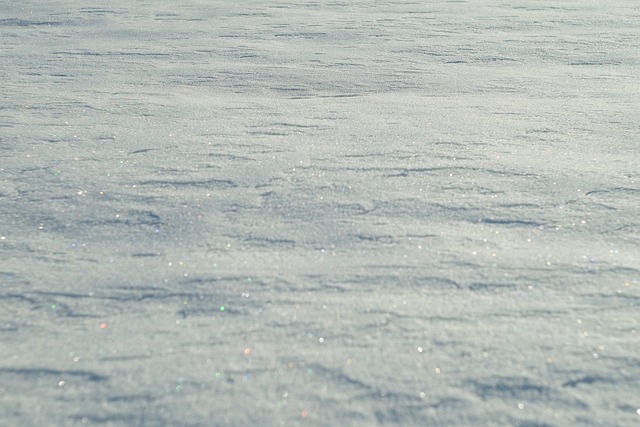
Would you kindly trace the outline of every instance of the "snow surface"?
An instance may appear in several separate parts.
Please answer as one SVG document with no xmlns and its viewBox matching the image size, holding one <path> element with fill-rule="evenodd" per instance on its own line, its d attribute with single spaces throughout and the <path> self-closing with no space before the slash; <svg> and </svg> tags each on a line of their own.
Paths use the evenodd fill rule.
<svg viewBox="0 0 640 427">
<path fill-rule="evenodd" d="M 301 1 L 123 1 L 2 0 L 0 14 L 0 426 L 356 426 L 393 425 L 634 426 L 640 424 L 640 13 L 637 0 Z"/>
</svg>

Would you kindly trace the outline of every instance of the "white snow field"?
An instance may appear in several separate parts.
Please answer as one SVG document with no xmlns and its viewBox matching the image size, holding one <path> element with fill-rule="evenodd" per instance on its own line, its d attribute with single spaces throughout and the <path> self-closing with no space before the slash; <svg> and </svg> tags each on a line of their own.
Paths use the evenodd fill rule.
<svg viewBox="0 0 640 427">
<path fill-rule="evenodd" d="M 302 1 L 298 0 L 69 1 L 2 0 L 0 7 L 0 426 L 640 426 L 640 5 L 637 0 Z"/>
</svg>

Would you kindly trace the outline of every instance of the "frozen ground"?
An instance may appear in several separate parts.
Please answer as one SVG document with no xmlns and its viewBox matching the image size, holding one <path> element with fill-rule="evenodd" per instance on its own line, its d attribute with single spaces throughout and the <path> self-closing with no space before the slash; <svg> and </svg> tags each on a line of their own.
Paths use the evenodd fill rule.
<svg viewBox="0 0 640 427">
<path fill-rule="evenodd" d="M 218 1 L 126 2 L 3 0 L 0 11 L 0 426 L 354 426 L 393 425 L 634 426 L 640 424 L 640 15 L 637 0 L 335 1 Z"/>
</svg>

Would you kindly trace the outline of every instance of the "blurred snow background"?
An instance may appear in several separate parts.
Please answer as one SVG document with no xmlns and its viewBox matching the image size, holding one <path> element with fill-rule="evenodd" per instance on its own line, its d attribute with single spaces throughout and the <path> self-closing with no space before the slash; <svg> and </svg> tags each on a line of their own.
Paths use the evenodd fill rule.
<svg viewBox="0 0 640 427">
<path fill-rule="evenodd" d="M 639 308 L 640 304 L 640 10 L 635 1 L 346 1 L 324 2 L 270 1 L 102 2 L 6 0 L 0 4 L 0 422 L 8 426 L 404 425 L 631 426 L 640 422 Z"/>
</svg>

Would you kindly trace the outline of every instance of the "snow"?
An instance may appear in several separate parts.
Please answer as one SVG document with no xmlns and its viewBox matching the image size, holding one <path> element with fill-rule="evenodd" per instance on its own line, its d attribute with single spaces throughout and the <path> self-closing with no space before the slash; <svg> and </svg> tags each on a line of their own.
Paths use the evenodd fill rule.
<svg viewBox="0 0 640 427">
<path fill-rule="evenodd" d="M 0 422 L 18 426 L 398 425 L 631 426 L 640 423 L 639 309 L 640 305 L 640 12 L 635 1 L 370 1 L 329 2 L 271 1 L 99 2 L 10 0 L 0 4 Z"/>
</svg>

